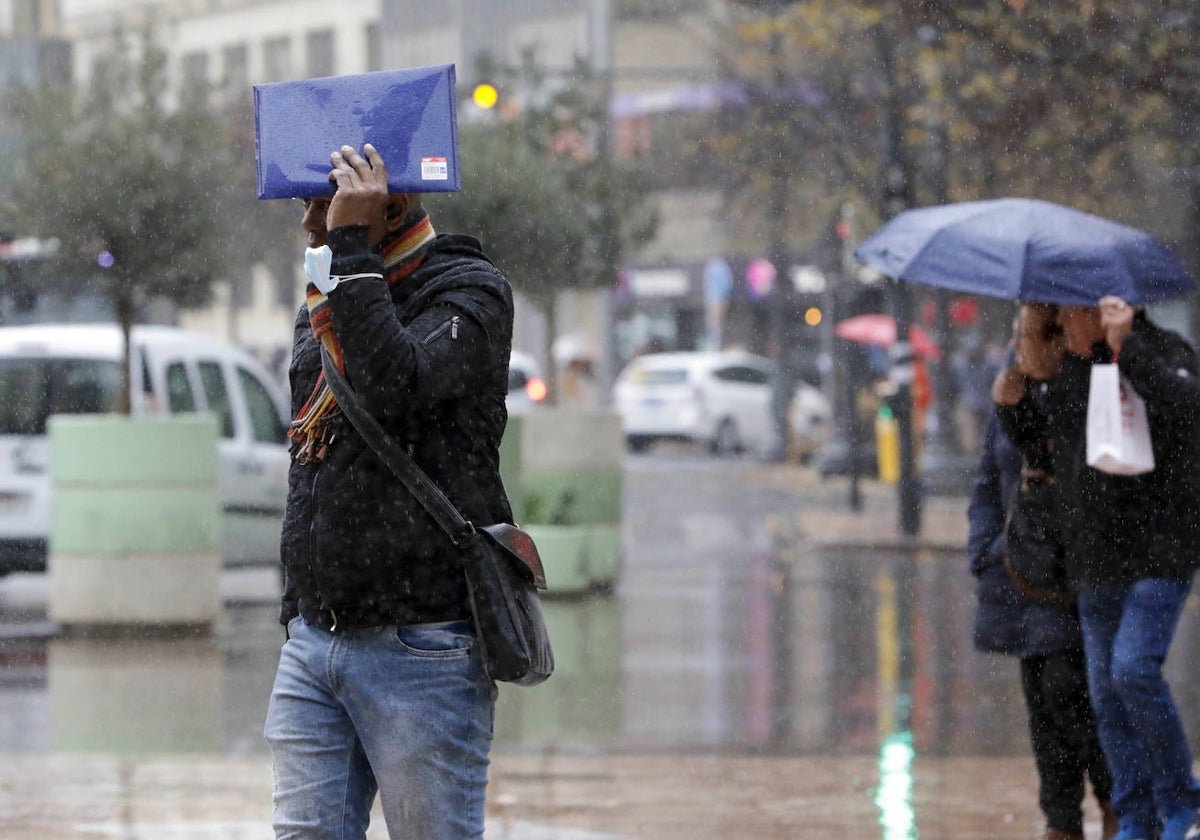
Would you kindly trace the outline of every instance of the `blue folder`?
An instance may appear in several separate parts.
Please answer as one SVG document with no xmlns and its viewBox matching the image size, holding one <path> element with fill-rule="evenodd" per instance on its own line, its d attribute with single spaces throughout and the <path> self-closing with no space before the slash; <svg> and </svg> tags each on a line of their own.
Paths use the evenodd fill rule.
<svg viewBox="0 0 1200 840">
<path fill-rule="evenodd" d="M 363 144 L 369 141 L 380 153 L 387 167 L 389 189 L 393 192 L 452 192 L 462 189 L 458 162 L 454 65 L 436 66 L 258 85 L 254 85 L 258 195 L 259 199 L 331 196 L 335 190 L 329 179 L 330 153 L 347 144 L 361 152 Z"/>
</svg>

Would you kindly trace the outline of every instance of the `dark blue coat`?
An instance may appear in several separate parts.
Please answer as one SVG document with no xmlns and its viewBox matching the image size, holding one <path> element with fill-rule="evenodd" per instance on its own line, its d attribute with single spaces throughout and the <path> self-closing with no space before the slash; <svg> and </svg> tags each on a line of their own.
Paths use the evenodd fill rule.
<svg viewBox="0 0 1200 840">
<path fill-rule="evenodd" d="M 1013 498 L 1020 477 L 1021 455 L 1002 430 L 994 411 L 987 424 L 983 449 L 968 510 L 969 524 L 968 553 L 971 573 L 977 578 L 977 607 L 974 635 L 974 645 L 980 651 L 1003 653 L 1025 658 L 1083 646 L 1075 608 L 1038 603 L 1022 597 L 1004 567 L 1005 545 L 1004 534 L 1007 507 Z"/>
</svg>

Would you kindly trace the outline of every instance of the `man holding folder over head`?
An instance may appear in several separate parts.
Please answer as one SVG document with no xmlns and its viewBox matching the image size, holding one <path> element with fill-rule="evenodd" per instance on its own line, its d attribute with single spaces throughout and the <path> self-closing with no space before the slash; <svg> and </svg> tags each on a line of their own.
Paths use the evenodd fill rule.
<svg viewBox="0 0 1200 840">
<path fill-rule="evenodd" d="M 309 237 L 307 299 L 296 320 L 291 367 L 293 460 L 281 544 L 286 579 L 281 615 L 287 630 L 264 730 L 274 756 L 274 825 L 277 838 L 363 838 L 377 792 L 392 840 L 481 838 L 496 689 L 477 651 L 459 549 L 349 423 L 324 379 L 322 351 L 337 365 L 367 410 L 471 521 L 489 523 L 513 521 L 498 471 L 513 317 L 510 285 L 469 236 L 436 235 L 419 193 L 390 189 L 387 166 L 374 144 L 330 149 L 327 179 L 337 186 L 333 195 L 305 197 L 302 227 Z"/>
</svg>

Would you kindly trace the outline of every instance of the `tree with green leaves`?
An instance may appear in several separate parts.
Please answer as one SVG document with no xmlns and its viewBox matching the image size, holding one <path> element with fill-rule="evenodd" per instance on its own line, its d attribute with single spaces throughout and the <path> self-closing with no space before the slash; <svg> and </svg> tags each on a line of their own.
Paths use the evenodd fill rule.
<svg viewBox="0 0 1200 840">
<path fill-rule="evenodd" d="M 437 226 L 478 235 L 487 253 L 507 275 L 514 288 L 524 294 L 545 320 L 548 339 L 545 350 L 549 356 L 550 344 L 557 332 L 555 305 L 559 289 L 580 285 L 587 235 L 585 219 L 576 197 L 569 191 L 563 171 L 547 163 L 541 153 L 519 142 L 501 140 L 494 132 L 471 131 L 460 134 L 460 163 L 463 173 L 464 192 L 450 197 L 427 197 Z M 551 397 L 556 394 L 552 364 L 547 371 Z"/>
<path fill-rule="evenodd" d="M 521 97 L 517 108 L 502 102 L 499 110 L 509 115 L 492 122 L 460 128 L 460 162 L 464 190 L 459 194 L 426 197 L 437 226 L 480 236 L 487 252 L 507 274 L 514 288 L 528 298 L 546 324 L 543 356 L 550 361 L 547 380 L 551 400 L 558 393 L 551 346 L 558 333 L 556 305 L 561 290 L 594 288 L 614 283 L 622 252 L 651 238 L 658 220 L 646 201 L 647 192 L 636 172 L 616 167 L 609 154 L 603 90 L 582 62 L 566 77 L 548 75 L 529 53 L 518 68 L 488 67 L 484 77 L 498 80 L 502 95 Z"/>
<path fill-rule="evenodd" d="M 69 86 L 17 90 L 5 103 L 8 116 L 22 127 L 23 145 L 8 198 L 12 222 L 23 234 L 57 239 L 61 242 L 62 280 L 68 292 L 98 291 L 107 299 L 126 339 L 119 412 L 130 409 L 129 337 L 140 307 L 160 297 L 185 308 L 209 302 L 213 281 L 225 271 L 223 250 L 228 241 L 230 174 L 234 167 L 219 118 L 196 96 L 172 104 L 167 97 L 166 56 L 147 33 L 133 50 L 122 36 L 98 64 L 86 89 Z"/>
</svg>

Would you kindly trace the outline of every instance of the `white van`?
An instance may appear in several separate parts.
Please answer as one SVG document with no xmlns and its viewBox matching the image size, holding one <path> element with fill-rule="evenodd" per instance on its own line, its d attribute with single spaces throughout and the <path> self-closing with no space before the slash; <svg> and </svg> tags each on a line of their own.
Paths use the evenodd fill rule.
<svg viewBox="0 0 1200 840">
<path fill-rule="evenodd" d="M 280 524 L 286 495 L 288 463 L 286 425 L 289 409 L 284 390 L 251 355 L 206 335 L 163 326 L 137 326 L 132 335 L 132 409 L 135 414 L 211 411 L 217 415 L 219 426 L 220 491 L 224 510 L 223 528 L 224 560 L 230 566 L 278 563 Z M 38 325 L 0 328 L 0 573 L 44 570 L 51 502 L 46 421 L 51 414 L 107 412 L 113 408 L 119 393 L 123 338 L 115 325 Z"/>
</svg>

